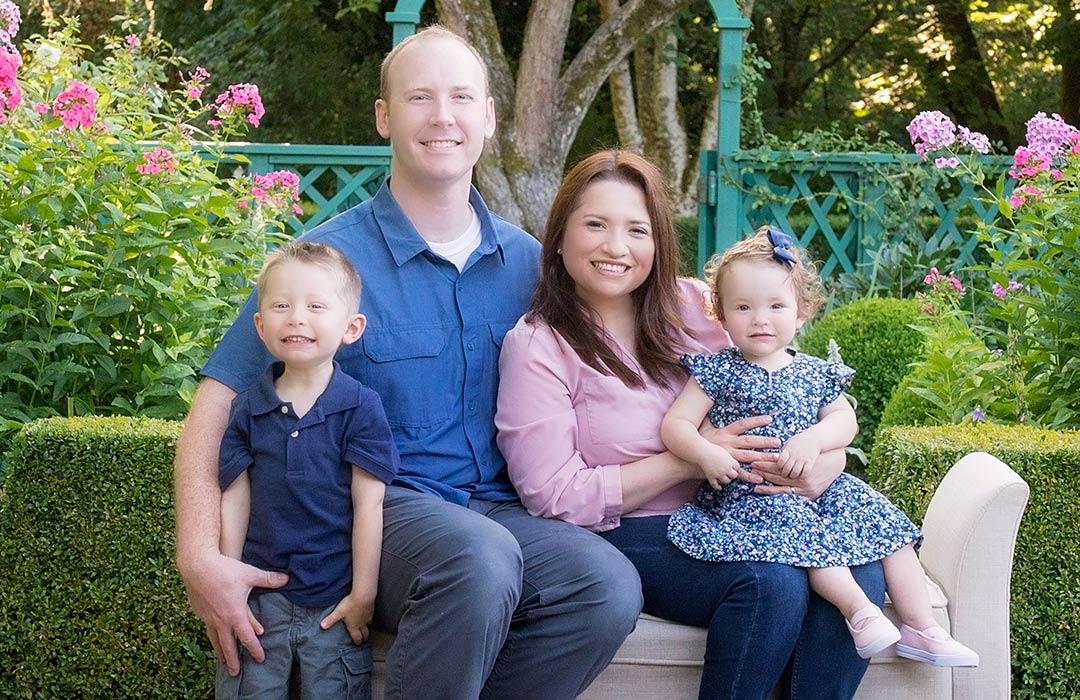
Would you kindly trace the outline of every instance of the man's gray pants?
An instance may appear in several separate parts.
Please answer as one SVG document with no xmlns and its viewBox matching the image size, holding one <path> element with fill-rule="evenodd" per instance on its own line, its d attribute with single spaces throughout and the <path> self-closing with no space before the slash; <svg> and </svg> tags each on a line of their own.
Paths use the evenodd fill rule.
<svg viewBox="0 0 1080 700">
<path fill-rule="evenodd" d="M 594 533 L 565 522 L 530 516 L 519 502 L 494 503 L 473 499 L 467 508 L 403 487 L 388 486 L 384 502 L 384 533 L 375 626 L 398 634 L 386 660 L 386 700 L 501 698 L 548 700 L 570 699 L 581 693 L 609 662 L 635 624 L 642 605 L 640 581 L 634 567 L 619 551 Z"/>
</svg>

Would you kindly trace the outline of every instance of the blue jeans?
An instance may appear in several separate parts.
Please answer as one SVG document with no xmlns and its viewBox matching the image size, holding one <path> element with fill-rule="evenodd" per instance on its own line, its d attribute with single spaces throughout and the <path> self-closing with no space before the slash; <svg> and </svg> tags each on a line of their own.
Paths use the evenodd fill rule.
<svg viewBox="0 0 1080 700">
<path fill-rule="evenodd" d="M 388 486 L 384 503 L 384 531 L 375 625 L 398 634 L 386 660 L 386 700 L 450 698 L 570 700 L 580 694 L 608 663 L 635 625 L 641 606 L 641 590 L 636 571 L 623 555 L 594 533 L 565 522 L 530 516 L 519 502 L 494 503 L 473 499 L 466 508 L 403 487 Z"/>
<path fill-rule="evenodd" d="M 830 604 L 810 593 L 804 570 L 781 564 L 758 562 L 708 562 L 690 558 L 666 539 L 668 516 L 623 519 L 620 528 L 600 534 L 632 561 L 641 577 L 645 612 L 678 623 L 708 628 L 704 665 L 699 695 L 702 700 L 718 698 L 765 698 L 783 676 L 786 696 L 796 700 L 852 697 L 868 663 L 858 656 L 840 615 Z M 879 564 L 853 569 L 871 599 L 883 599 L 884 583 Z"/>
</svg>

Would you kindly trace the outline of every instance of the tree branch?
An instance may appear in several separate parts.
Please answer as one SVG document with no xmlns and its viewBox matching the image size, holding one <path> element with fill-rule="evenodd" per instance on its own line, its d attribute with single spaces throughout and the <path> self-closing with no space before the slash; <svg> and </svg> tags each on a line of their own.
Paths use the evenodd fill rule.
<svg viewBox="0 0 1080 700">
<path fill-rule="evenodd" d="M 609 89 L 611 96 L 613 115 L 621 147 L 639 153 L 643 152 L 643 137 L 637 114 L 634 87 L 629 61 L 625 58 L 615 68 L 608 80 Z M 620 0 L 601 0 L 602 20 L 607 21 L 620 6 Z"/>
</svg>

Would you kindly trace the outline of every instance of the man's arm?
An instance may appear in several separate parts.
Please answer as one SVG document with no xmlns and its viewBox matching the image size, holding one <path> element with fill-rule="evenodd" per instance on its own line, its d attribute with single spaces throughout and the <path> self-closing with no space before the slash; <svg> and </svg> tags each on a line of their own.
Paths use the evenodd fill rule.
<svg viewBox="0 0 1080 700">
<path fill-rule="evenodd" d="M 221 554 L 219 547 L 221 493 L 217 478 L 218 452 L 228 421 L 230 407 L 235 391 L 214 379 L 204 378 L 200 383 L 177 445 L 174 466 L 174 481 L 176 520 L 176 562 L 186 588 L 191 609 L 205 623 L 208 636 L 218 658 L 228 666 L 231 676 L 239 672 L 236 639 L 241 642 L 255 660 L 261 662 L 265 655 L 256 636 L 263 631 L 246 604 L 252 586 L 277 588 L 287 581 L 285 574 L 262 571 Z"/>
</svg>

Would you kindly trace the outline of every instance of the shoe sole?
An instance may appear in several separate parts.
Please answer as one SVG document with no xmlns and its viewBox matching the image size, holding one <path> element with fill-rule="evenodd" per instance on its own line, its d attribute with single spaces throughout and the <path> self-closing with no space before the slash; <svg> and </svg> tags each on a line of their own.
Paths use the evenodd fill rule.
<svg viewBox="0 0 1080 700">
<path fill-rule="evenodd" d="M 861 658 L 868 659 L 899 641 L 901 638 L 899 631 L 896 631 L 895 636 L 891 635 L 884 636 L 876 640 L 871 644 L 864 647 L 856 647 L 857 653 Z"/>
<path fill-rule="evenodd" d="M 942 667 L 977 667 L 979 663 L 978 655 L 937 655 L 915 647 L 897 643 L 896 648 L 897 656 Z"/>
</svg>

